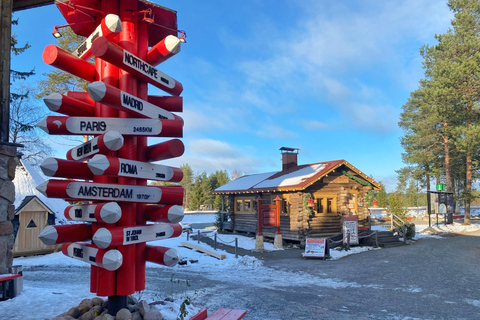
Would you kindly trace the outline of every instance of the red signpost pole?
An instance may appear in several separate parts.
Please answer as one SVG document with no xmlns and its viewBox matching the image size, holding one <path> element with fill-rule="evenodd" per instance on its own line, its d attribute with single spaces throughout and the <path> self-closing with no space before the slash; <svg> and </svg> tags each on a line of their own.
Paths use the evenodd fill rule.
<svg viewBox="0 0 480 320">
<path fill-rule="evenodd" d="M 262 206 L 261 202 L 262 200 L 260 196 L 258 196 L 256 200 L 257 204 L 257 232 L 256 234 L 261 236 L 263 235 L 262 230 L 262 212 L 261 208 Z"/>
<path fill-rule="evenodd" d="M 147 186 L 147 180 L 179 182 L 184 175 L 179 168 L 149 163 L 181 156 L 184 151 L 184 143 L 176 138 L 147 147 L 147 137 L 183 137 L 183 119 L 172 112 L 183 112 L 182 84 L 154 67 L 180 52 L 180 43 L 184 38 L 177 38 L 176 13 L 145 1 L 131 0 L 101 0 L 94 3 L 88 0 L 75 0 L 75 4 L 85 10 L 92 9 L 92 23 L 87 29 L 72 27 L 74 32 L 85 37 L 85 41 L 72 53 L 51 45 L 46 47 L 43 54 L 44 62 L 90 82 L 88 93 L 70 91 L 65 95 L 53 93 L 44 100 L 49 109 L 68 116 L 48 116 L 37 125 L 49 134 L 91 135 L 90 140 L 68 151 L 66 160 L 52 158 L 42 164 L 42 170 L 52 177 L 80 179 L 76 181 L 68 180 L 49 180 L 36 188 L 47 196 L 84 202 L 67 208 L 64 215 L 70 220 L 91 223 L 47 228 L 41 237 L 42 241 L 53 244 L 76 241 L 62 246 L 66 255 L 92 264 L 91 271 L 90 290 L 100 296 L 108 296 L 108 314 L 115 316 L 118 310 L 127 306 L 127 296 L 145 289 L 145 261 L 174 266 L 179 260 L 177 250 L 161 247 L 146 246 L 146 242 L 180 236 L 182 229 L 178 223 L 183 217 L 183 189 L 178 186 Z M 57 6 L 68 22 L 82 18 L 85 13 L 64 2 L 56 2 Z M 148 96 L 148 83 L 174 96 Z M 91 55 L 95 56 L 95 65 L 85 61 Z M 90 239 L 93 244 L 85 244 Z"/>
<path fill-rule="evenodd" d="M 280 214 L 281 200 L 282 200 L 277 194 L 277 196 L 274 200 L 276 203 L 276 234 L 281 234 L 280 227 Z"/>
</svg>

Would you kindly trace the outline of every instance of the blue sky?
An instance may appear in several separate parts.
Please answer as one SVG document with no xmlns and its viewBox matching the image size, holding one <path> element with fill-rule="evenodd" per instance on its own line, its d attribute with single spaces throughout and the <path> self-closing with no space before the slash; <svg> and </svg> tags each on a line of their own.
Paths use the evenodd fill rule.
<svg viewBox="0 0 480 320">
<path fill-rule="evenodd" d="M 299 164 L 345 159 L 363 172 L 386 184 L 389 192 L 395 187 L 395 170 L 402 168 L 400 139 L 402 132 L 397 125 L 399 114 L 411 91 L 417 88 L 419 79 L 423 76 L 422 59 L 418 50 L 423 44 L 435 44 L 434 35 L 446 32 L 453 17 L 444 0 L 359 1 L 277 0 L 205 1 L 153 1 L 177 11 L 178 27 L 187 32 L 187 41 L 178 55 L 156 67 L 184 84 L 184 113 L 180 115 L 185 119 L 184 138 L 186 149 L 184 156 L 164 162 L 175 167 L 187 162 L 196 172 L 222 170 L 255 173 L 281 170 L 280 146 L 300 148 Z M 14 30 L 21 44 L 27 40 L 32 46 L 26 53 L 12 58 L 13 69 L 27 70 L 35 66 L 38 78 L 50 68 L 42 63 L 42 52 L 45 46 L 54 43 L 53 26 L 66 23 L 55 5 L 15 13 L 14 18 L 20 19 Z M 64 145 L 58 147 L 58 157 L 65 158 Z M 149 94 L 163 94 L 157 88 L 150 87 Z M 149 139 L 149 144 L 158 143 L 160 139 Z"/>
</svg>

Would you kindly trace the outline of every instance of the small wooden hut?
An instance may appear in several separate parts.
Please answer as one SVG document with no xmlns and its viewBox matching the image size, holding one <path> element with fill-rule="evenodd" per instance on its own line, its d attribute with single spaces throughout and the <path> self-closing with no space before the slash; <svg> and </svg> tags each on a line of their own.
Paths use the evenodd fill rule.
<svg viewBox="0 0 480 320">
<path fill-rule="evenodd" d="M 281 199 L 280 229 L 284 240 L 298 241 L 302 242 L 308 237 L 328 237 L 342 233 L 342 217 L 356 215 L 358 219 L 358 227 L 362 229 L 370 229 L 370 214 L 367 204 L 368 197 L 381 188 L 379 184 L 345 160 L 328 161 L 302 165 L 297 164 L 298 149 L 282 147 L 282 171 L 256 174 L 244 176 L 214 190 L 214 194 L 222 195 L 228 197 L 228 213 L 230 220 L 230 224 L 227 228 L 235 232 L 242 232 L 255 233 L 257 229 L 257 206 L 256 199 L 260 196 L 263 204 L 275 204 L 273 200 L 279 195 Z M 274 238 L 276 227 L 264 227 L 262 231 L 265 236 Z"/>
<path fill-rule="evenodd" d="M 26 196 L 23 200 L 19 207 L 16 209 L 14 221 L 12 221 L 15 227 L 15 233 L 14 255 L 18 256 L 34 254 L 48 253 L 53 252 L 55 246 L 47 246 L 37 237 L 40 233 L 47 225 L 51 225 L 55 223 L 55 215 L 52 210 L 47 207 L 37 196 Z"/>
<path fill-rule="evenodd" d="M 55 246 L 45 246 L 38 238 L 39 233 L 48 225 L 62 223 L 66 222 L 62 211 L 70 204 L 62 199 L 54 199 L 46 197 L 36 189 L 37 185 L 41 184 L 44 180 L 37 171 L 21 160 L 16 168 L 15 178 L 13 182 L 15 186 L 15 217 L 12 221 L 15 239 L 14 246 L 14 256 L 21 256 L 34 254 L 49 253 L 55 251 Z"/>
</svg>

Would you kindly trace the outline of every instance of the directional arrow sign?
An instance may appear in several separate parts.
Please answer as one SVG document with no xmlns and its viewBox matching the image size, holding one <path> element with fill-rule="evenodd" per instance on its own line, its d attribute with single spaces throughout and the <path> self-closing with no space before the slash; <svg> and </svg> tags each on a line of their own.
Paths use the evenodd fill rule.
<svg viewBox="0 0 480 320">
<path fill-rule="evenodd" d="M 109 202 L 107 203 L 103 203 L 80 205 L 73 205 L 69 206 L 64 210 L 64 214 L 67 219 L 76 221 L 97 222 L 110 223 L 110 224 L 118 222 L 120 220 L 122 213 L 121 207 L 115 202 Z"/>
<path fill-rule="evenodd" d="M 104 37 L 99 37 L 93 42 L 92 49 L 93 55 L 106 61 L 142 80 L 164 91 L 176 96 L 179 96 L 183 90 L 182 84 L 131 53 L 118 45 L 111 42 Z"/>
<path fill-rule="evenodd" d="M 96 155 L 88 162 L 88 166 L 94 175 L 116 176 L 120 176 L 146 179 L 150 180 L 180 182 L 183 177 L 183 173 L 181 169 L 167 166 L 132 160 L 102 155 Z"/>
<path fill-rule="evenodd" d="M 118 89 L 101 81 L 92 82 L 88 87 L 88 92 L 93 100 L 117 109 L 137 116 L 155 119 L 175 119 L 175 117 L 172 113 L 161 108 L 153 104 Z"/>
<path fill-rule="evenodd" d="M 170 58 L 179 52 L 181 48 L 181 40 L 177 37 L 172 35 L 168 35 L 168 36 L 159 42 L 154 46 L 147 52 L 147 61 L 152 65 L 157 65 L 161 63 Z"/>
<path fill-rule="evenodd" d="M 54 45 L 48 45 L 44 50 L 42 55 L 43 61 L 47 64 L 60 69 L 69 73 L 73 75 L 81 78 L 89 82 L 92 82 L 98 79 L 99 76 L 94 65 L 77 57 L 74 55 Z"/>
<path fill-rule="evenodd" d="M 118 201 L 131 202 L 157 203 L 177 205 L 181 205 L 183 201 L 183 188 L 171 186 L 144 186 L 109 184 L 101 184 L 90 182 L 85 182 L 66 180 L 50 180 L 37 186 L 37 190 L 48 197 L 53 198 L 96 200 Z"/>
<path fill-rule="evenodd" d="M 146 152 L 147 161 L 151 162 L 164 160 L 179 157 L 183 154 L 185 149 L 184 145 L 182 141 L 178 139 L 173 139 L 153 145 L 147 147 Z"/>
<path fill-rule="evenodd" d="M 108 131 L 116 131 L 123 135 L 129 135 L 159 137 L 183 137 L 183 120 L 177 119 L 172 120 L 124 118 L 67 117 L 63 116 L 47 116 L 36 125 L 48 134 L 55 135 L 95 135 L 105 133 Z"/>
<path fill-rule="evenodd" d="M 166 239 L 180 236 L 182 232 L 182 228 L 180 224 L 175 224 L 160 223 L 143 226 L 101 228 L 96 231 L 91 240 L 100 248 L 115 247 L 121 245 L 127 245 L 145 242 L 155 240 Z"/>
<path fill-rule="evenodd" d="M 184 212 L 182 207 L 178 205 L 160 206 L 162 205 L 150 205 L 146 207 L 144 214 L 147 221 L 160 222 L 178 223 L 182 220 L 184 216 Z"/>
<path fill-rule="evenodd" d="M 45 98 L 44 97 L 44 102 L 48 108 L 52 111 L 68 115 L 75 116 L 93 116 L 95 113 L 94 105 L 57 93 L 52 93 Z"/>
<path fill-rule="evenodd" d="M 40 166 L 41 170 L 46 176 L 55 177 L 60 177 L 67 178 L 76 179 L 93 180 L 93 174 L 89 168 L 87 163 L 70 160 L 67 160 L 55 158 L 46 158 Z"/>
<path fill-rule="evenodd" d="M 47 225 L 40 233 L 38 237 L 45 245 L 52 245 L 69 242 L 85 241 L 91 239 L 92 235 L 92 229 L 90 224 L 73 224 L 69 225 Z"/>
<path fill-rule="evenodd" d="M 114 38 L 122 29 L 122 25 L 119 16 L 112 14 L 108 14 L 103 18 L 101 22 L 90 36 L 86 38 L 84 42 L 76 49 L 71 53 L 84 61 L 92 57 L 91 48 L 93 41 L 97 38 L 102 36 L 110 40 Z"/>
<path fill-rule="evenodd" d="M 105 250 L 99 249 L 92 245 L 77 243 L 67 243 L 62 245 L 62 251 L 65 255 L 88 263 L 92 265 L 100 267 L 106 269 L 110 271 L 115 271 L 122 265 L 123 261 L 123 257 L 120 251 L 116 250 L 117 249 Z"/>
<path fill-rule="evenodd" d="M 119 150 L 123 145 L 124 140 L 122 136 L 119 132 L 115 131 L 108 131 L 108 132 L 92 139 L 92 140 L 78 146 L 67 151 L 66 159 L 73 160 L 81 160 L 89 158 L 96 154 L 100 153 L 101 154 L 108 153 Z"/>
<path fill-rule="evenodd" d="M 175 266 L 179 262 L 180 258 L 178 251 L 175 249 L 159 246 L 154 246 L 146 245 L 144 253 L 145 260 L 151 262 L 171 267 Z"/>
</svg>

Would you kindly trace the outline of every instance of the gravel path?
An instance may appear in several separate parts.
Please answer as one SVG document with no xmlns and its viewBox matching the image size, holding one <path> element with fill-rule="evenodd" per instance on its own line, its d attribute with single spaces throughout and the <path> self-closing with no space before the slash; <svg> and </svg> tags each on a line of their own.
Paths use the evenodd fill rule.
<svg viewBox="0 0 480 320">
<path fill-rule="evenodd" d="M 198 301 L 201 305 L 217 307 L 225 306 L 248 309 L 247 319 L 442 319 L 480 319 L 480 291 L 478 287 L 480 280 L 480 231 L 471 234 L 438 239 L 421 239 L 412 245 L 372 251 L 347 257 L 337 261 L 327 261 L 301 258 L 302 249 L 293 249 L 262 253 L 248 253 L 264 261 L 264 265 L 274 270 L 270 284 L 266 284 L 263 275 L 259 275 L 259 281 L 252 283 L 237 283 L 219 282 L 214 285 L 235 292 L 234 297 L 208 291 L 208 295 L 200 297 Z M 285 272 L 291 274 L 290 280 L 282 277 L 280 281 L 288 283 L 278 283 L 274 277 L 276 272 Z M 301 277 L 311 277 L 311 283 L 297 281 Z"/>
<path fill-rule="evenodd" d="M 204 269 L 200 266 L 194 268 L 147 268 L 145 296 L 156 296 L 160 299 L 170 296 L 178 298 L 186 293 L 200 306 L 205 307 L 211 312 L 221 307 L 244 309 L 248 312 L 244 319 L 281 320 L 330 319 L 480 319 L 480 270 L 479 266 L 480 250 L 480 232 L 470 234 L 440 239 L 421 239 L 412 245 L 372 251 L 346 257 L 336 261 L 327 261 L 301 258 L 302 249 L 291 249 L 280 251 L 261 253 L 243 251 L 239 253 L 253 255 L 263 261 L 263 267 L 246 267 L 239 270 Z M 33 287 L 44 288 L 46 296 L 59 302 L 52 302 L 52 308 L 67 309 L 76 303 L 67 294 L 73 290 L 63 290 L 66 284 L 76 290 L 88 292 L 89 268 L 53 268 L 47 266 L 24 269 L 24 279 Z M 27 319 L 14 317 L 15 311 L 4 307 L 0 319 Z M 190 287 L 171 283 L 171 279 L 189 279 Z"/>
</svg>

